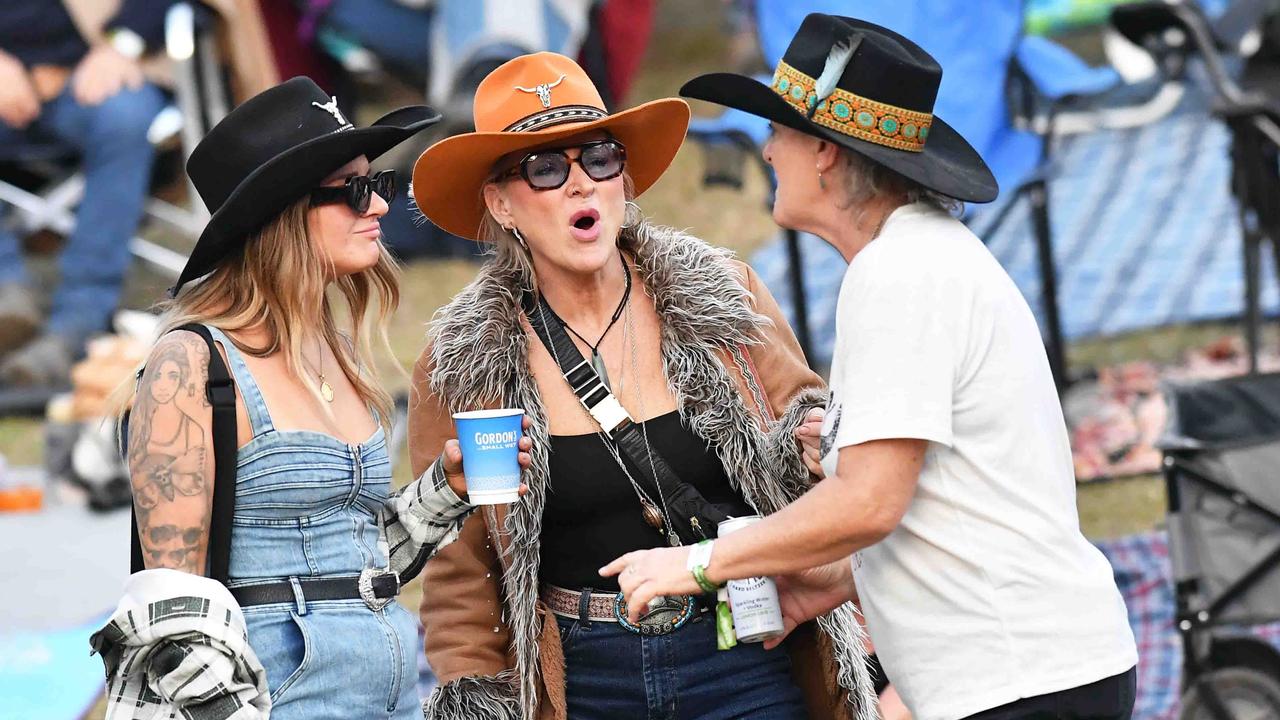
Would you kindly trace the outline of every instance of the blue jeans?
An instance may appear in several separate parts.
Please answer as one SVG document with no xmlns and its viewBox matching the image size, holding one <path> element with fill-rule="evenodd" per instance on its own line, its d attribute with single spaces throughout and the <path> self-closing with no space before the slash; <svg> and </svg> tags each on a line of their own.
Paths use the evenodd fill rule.
<svg viewBox="0 0 1280 720">
<path fill-rule="evenodd" d="M 717 651 L 715 624 L 711 613 L 702 613 L 671 635 L 644 637 L 631 633 L 616 623 L 588 622 L 557 617 L 566 663 L 566 695 L 569 720 L 726 720 L 745 717 L 754 720 L 805 720 L 807 716 L 801 693 L 790 677 L 791 661 L 784 648 L 766 651 L 758 644 L 741 643 L 729 651 Z"/>
<path fill-rule="evenodd" d="M 41 115 L 22 132 L 0 123 L 0 158 L 22 160 L 26 148 L 53 142 L 73 148 L 80 154 L 85 178 L 84 196 L 76 214 L 76 222 L 60 258 L 60 281 L 53 293 L 51 314 L 45 329 L 78 344 L 88 335 L 105 329 L 118 305 L 130 255 L 128 246 L 138 226 L 148 192 L 155 150 L 146 137 L 150 124 L 165 102 L 162 92 L 149 83 L 136 91 L 123 90 L 94 108 L 79 104 L 68 89 L 42 107 Z M 12 282 L 29 283 L 17 236 L 0 223 L 0 283 Z"/>
</svg>

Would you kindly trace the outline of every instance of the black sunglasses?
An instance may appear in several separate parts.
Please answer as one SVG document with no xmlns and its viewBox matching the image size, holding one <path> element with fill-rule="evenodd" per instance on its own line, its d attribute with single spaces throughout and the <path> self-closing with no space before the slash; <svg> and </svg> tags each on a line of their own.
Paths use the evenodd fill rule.
<svg viewBox="0 0 1280 720">
<path fill-rule="evenodd" d="M 381 198 L 389 204 L 394 200 L 397 191 L 395 170 L 384 170 L 368 176 L 359 175 L 347 178 L 342 186 L 322 187 L 313 189 L 310 194 L 310 205 L 315 206 L 328 204 L 345 203 L 358 214 L 365 214 L 370 206 L 372 194 L 376 192 Z"/>
<path fill-rule="evenodd" d="M 519 163 L 494 177 L 494 181 L 500 181 L 519 174 L 533 190 L 540 191 L 553 190 L 561 187 L 567 182 L 573 163 L 578 163 L 593 181 L 603 181 L 615 178 L 622 174 L 626 164 L 626 150 L 622 144 L 612 139 L 605 139 L 576 146 L 580 151 L 578 158 L 570 158 L 566 152 L 570 148 L 552 148 L 528 154 Z"/>
</svg>

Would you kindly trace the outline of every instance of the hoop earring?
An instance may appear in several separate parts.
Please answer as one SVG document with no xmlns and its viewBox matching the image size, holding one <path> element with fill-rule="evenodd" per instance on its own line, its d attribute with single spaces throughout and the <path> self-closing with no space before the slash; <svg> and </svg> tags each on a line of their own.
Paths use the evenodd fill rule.
<svg viewBox="0 0 1280 720">
<path fill-rule="evenodd" d="M 643 219 L 642 210 L 638 204 L 633 201 L 626 201 L 625 206 L 626 210 L 635 209 L 637 218 L 634 222 L 621 224 L 620 229 L 624 230 L 634 228 Z M 624 213 L 624 221 L 625 219 L 625 211 Z"/>
</svg>

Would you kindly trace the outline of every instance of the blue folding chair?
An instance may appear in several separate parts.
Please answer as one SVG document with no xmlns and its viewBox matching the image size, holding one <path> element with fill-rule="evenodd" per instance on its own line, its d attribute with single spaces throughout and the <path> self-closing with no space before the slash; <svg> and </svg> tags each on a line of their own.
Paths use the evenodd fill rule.
<svg viewBox="0 0 1280 720">
<path fill-rule="evenodd" d="M 1267 0 L 1237 0 L 1216 17 L 1210 17 L 1203 8 L 1188 2 L 1140 2 L 1116 8 L 1111 17 L 1118 30 L 1135 42 L 1152 48 L 1154 53 L 1168 55 L 1175 67 L 1185 64 L 1187 55 L 1198 55 L 1202 60 L 1212 96 L 1212 111 L 1227 136 L 1230 155 L 1230 184 L 1239 216 L 1239 229 L 1243 242 L 1243 315 L 1250 374 L 1257 374 L 1263 297 L 1263 244 L 1270 243 L 1272 251 L 1272 276 L 1280 272 L 1280 96 L 1274 78 L 1255 86 L 1242 81 L 1230 66 L 1231 52 L 1238 51 L 1253 28 L 1262 27 L 1270 11 Z M 1270 304 L 1274 308 L 1276 284 L 1271 284 Z M 1276 60 L 1272 59 L 1268 74 L 1274 76 Z"/>
<path fill-rule="evenodd" d="M 991 167 L 1003 191 L 995 210 L 970 212 L 968 218 L 984 235 L 994 231 L 1021 198 L 1029 202 L 1039 259 L 1045 340 L 1053 371 L 1060 384 L 1065 382 L 1066 366 L 1057 299 L 1057 274 L 1053 259 L 1049 212 L 1050 151 L 1054 130 L 1075 104 L 1100 96 L 1121 84 L 1120 76 L 1110 68 L 1092 68 L 1065 49 L 1044 38 L 1023 33 L 1024 0 L 864 0 L 852 8 L 843 0 L 757 0 L 755 7 L 758 37 L 765 62 L 774 67 L 806 14 L 812 12 L 849 13 L 887 27 L 913 39 L 938 59 L 945 72 L 934 110 L 973 144 Z M 799 236 L 792 231 L 785 236 L 792 284 L 793 322 L 809 359 L 820 363 L 829 358 L 834 322 L 827 308 L 815 309 L 820 317 L 812 318 L 805 302 L 803 260 Z M 693 137 L 716 145 L 757 146 L 767 134 L 767 122 L 732 109 L 715 119 L 699 119 L 689 128 Z M 810 330 L 811 319 L 824 326 L 823 347 L 815 348 Z M 826 278 L 824 290 L 833 297 L 839 278 Z"/>
</svg>

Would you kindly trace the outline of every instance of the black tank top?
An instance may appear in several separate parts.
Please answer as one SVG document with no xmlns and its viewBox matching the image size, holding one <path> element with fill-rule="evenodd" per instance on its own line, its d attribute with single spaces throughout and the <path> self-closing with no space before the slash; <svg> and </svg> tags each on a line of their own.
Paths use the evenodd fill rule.
<svg viewBox="0 0 1280 720">
<path fill-rule="evenodd" d="M 568 589 L 592 588 L 599 591 L 618 591 L 616 578 L 602 578 L 597 570 L 618 557 L 631 551 L 668 546 L 664 536 L 644 521 L 636 492 L 597 434 L 550 437 L 550 487 L 543 515 L 541 535 L 541 580 Z M 753 514 L 741 495 L 731 487 L 723 467 L 713 448 L 686 427 L 675 410 L 644 423 L 652 449 L 666 459 L 683 481 L 693 486 L 709 501 L 733 515 Z M 622 459 L 643 489 L 649 486 L 624 453 Z"/>
</svg>

